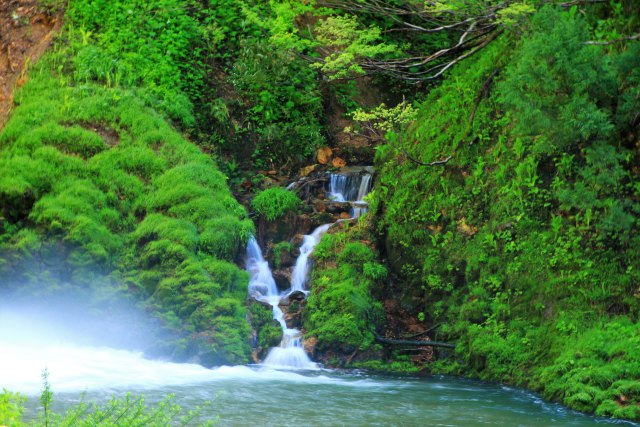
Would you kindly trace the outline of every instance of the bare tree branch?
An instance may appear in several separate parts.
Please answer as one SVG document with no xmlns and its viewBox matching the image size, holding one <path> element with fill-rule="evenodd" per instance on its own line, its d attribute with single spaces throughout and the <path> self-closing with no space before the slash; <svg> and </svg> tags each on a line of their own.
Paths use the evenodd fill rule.
<svg viewBox="0 0 640 427">
<path fill-rule="evenodd" d="M 403 148 L 402 151 L 405 156 L 411 161 L 422 166 L 437 166 L 444 165 L 454 156 L 450 155 L 444 159 L 427 163 L 422 162 L 413 157 L 414 156 L 409 155 L 407 151 Z"/>
<path fill-rule="evenodd" d="M 384 74 L 394 78 L 414 83 L 418 83 L 438 78 L 455 64 L 479 51 L 498 36 L 502 31 L 498 12 L 512 4 L 514 0 L 506 0 L 492 4 L 482 3 L 458 10 L 444 10 L 435 7 L 437 3 L 429 2 L 377 0 L 362 1 L 354 0 L 320 0 L 319 5 L 333 9 L 341 13 L 349 13 L 356 16 L 371 15 L 387 18 L 395 24 L 390 28 L 384 28 L 385 33 L 408 31 L 416 33 L 445 33 L 451 35 L 451 44 L 434 52 L 415 54 L 400 58 L 384 58 L 356 57 L 355 61 L 363 70 L 365 75 Z M 335 54 L 335 50 L 319 48 L 324 57 Z M 314 61 L 323 61 L 315 57 Z"/>
<path fill-rule="evenodd" d="M 621 42 L 625 41 L 636 40 L 640 39 L 640 33 L 629 36 L 623 37 L 616 39 L 608 41 L 589 41 L 585 42 L 585 44 L 590 45 L 610 45 Z"/>
<path fill-rule="evenodd" d="M 562 7 L 570 7 L 574 5 L 582 4 L 599 3 L 609 3 L 609 0 L 576 0 L 567 2 L 559 4 Z"/>
<path fill-rule="evenodd" d="M 401 340 L 391 339 L 385 338 L 377 334 L 374 334 L 376 341 L 384 344 L 397 345 L 427 346 L 436 347 L 451 348 L 455 348 L 455 345 L 448 343 L 433 341 L 427 341 L 405 340 Z"/>
</svg>

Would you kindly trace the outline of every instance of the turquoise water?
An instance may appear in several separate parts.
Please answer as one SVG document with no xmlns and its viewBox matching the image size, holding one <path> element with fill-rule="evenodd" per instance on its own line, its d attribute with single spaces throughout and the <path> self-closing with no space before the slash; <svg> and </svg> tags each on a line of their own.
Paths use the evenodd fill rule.
<svg viewBox="0 0 640 427">
<path fill-rule="evenodd" d="M 120 395 L 126 392 L 143 393 L 148 403 L 160 400 L 168 393 L 176 395 L 176 402 L 184 408 L 193 408 L 211 402 L 201 410 L 201 420 L 219 419 L 219 426 L 559 426 L 635 425 L 631 423 L 596 418 L 569 410 L 559 405 L 545 402 L 535 395 L 522 390 L 470 380 L 448 377 L 387 377 L 349 372 L 321 371 L 280 371 L 258 367 L 235 366 L 203 371 L 202 381 L 192 378 L 183 384 L 142 386 L 110 387 L 86 391 L 85 400 L 106 400 L 114 394 Z M 55 394 L 56 404 L 59 409 L 79 401 L 81 393 L 68 391 Z"/>
</svg>

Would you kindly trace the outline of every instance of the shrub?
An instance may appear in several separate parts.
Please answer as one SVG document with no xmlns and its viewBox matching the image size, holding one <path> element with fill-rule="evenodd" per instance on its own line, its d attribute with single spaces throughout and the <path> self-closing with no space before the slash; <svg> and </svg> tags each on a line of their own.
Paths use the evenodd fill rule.
<svg viewBox="0 0 640 427">
<path fill-rule="evenodd" d="M 296 194 L 282 188 L 276 187 L 260 191 L 254 198 L 252 202 L 252 207 L 260 214 L 264 216 L 267 220 L 272 221 L 282 217 L 288 212 L 294 211 L 298 209 L 302 202 Z"/>
</svg>

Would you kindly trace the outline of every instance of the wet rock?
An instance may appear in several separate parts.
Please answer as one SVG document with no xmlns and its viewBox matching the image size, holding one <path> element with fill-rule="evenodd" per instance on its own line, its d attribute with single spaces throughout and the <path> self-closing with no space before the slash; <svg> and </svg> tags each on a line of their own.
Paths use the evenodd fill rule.
<svg viewBox="0 0 640 427">
<path fill-rule="evenodd" d="M 349 212 L 351 208 L 351 204 L 348 202 L 329 202 L 326 204 L 327 208 L 326 211 L 332 214 L 338 214 L 342 212 Z"/>
<path fill-rule="evenodd" d="M 315 357 L 315 352 L 316 346 L 318 341 L 316 337 L 308 337 L 310 338 L 305 338 L 302 343 L 305 352 L 312 357 Z"/>
<path fill-rule="evenodd" d="M 284 269 L 272 270 L 272 275 L 279 291 L 285 291 L 291 287 L 291 274 L 290 269 Z"/>
<path fill-rule="evenodd" d="M 325 202 L 320 201 L 316 201 L 314 204 L 314 210 L 317 212 L 321 212 L 319 213 L 325 212 L 327 211 L 327 207 Z"/>
<path fill-rule="evenodd" d="M 292 292 L 287 296 L 290 301 L 294 300 L 301 301 L 305 299 L 306 297 L 306 293 L 302 291 L 297 290 Z"/>
</svg>

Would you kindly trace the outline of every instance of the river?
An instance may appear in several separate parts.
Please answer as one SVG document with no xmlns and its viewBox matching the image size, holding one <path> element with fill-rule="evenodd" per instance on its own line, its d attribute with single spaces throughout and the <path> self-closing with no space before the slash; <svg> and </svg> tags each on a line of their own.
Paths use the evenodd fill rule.
<svg viewBox="0 0 640 427">
<path fill-rule="evenodd" d="M 361 372 L 344 372 L 318 369 L 287 371 L 258 366 L 238 366 L 207 369 L 198 365 L 146 360 L 140 353 L 106 348 L 78 347 L 65 344 L 53 344 L 38 348 L 21 344 L 4 346 L 0 368 L 0 387 L 21 392 L 29 397 L 26 409 L 26 419 L 37 415 L 41 371 L 47 366 L 51 388 L 54 392 L 54 410 L 61 410 L 82 400 L 105 402 L 113 395 L 121 396 L 128 392 L 144 394 L 148 403 L 159 401 L 168 394 L 174 394 L 177 403 L 186 410 L 211 402 L 201 410 L 201 420 L 219 419 L 219 426 L 498 426 L 585 426 L 611 424 L 630 426 L 635 424 L 595 418 L 568 410 L 559 405 L 545 402 L 534 394 L 505 386 L 451 377 L 406 377 L 373 375 Z"/>
</svg>

